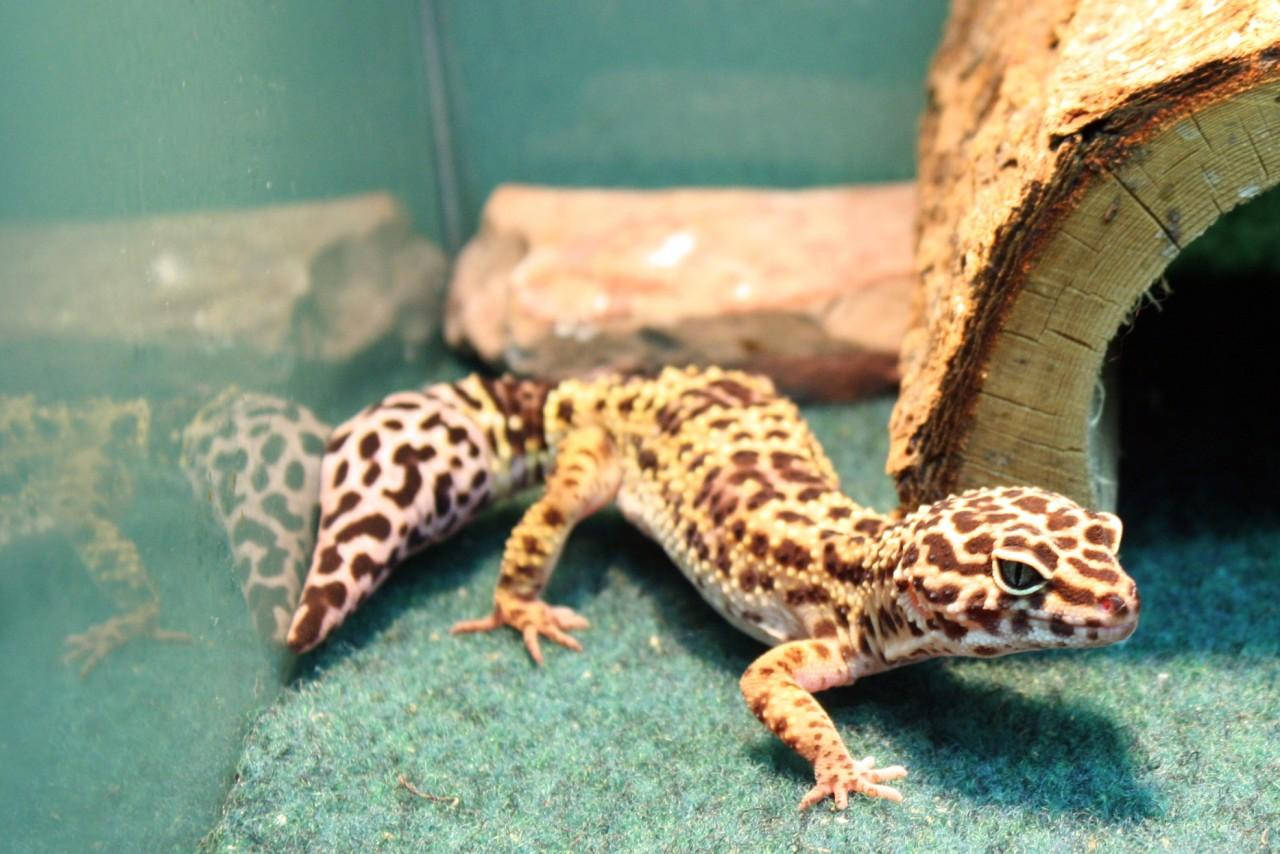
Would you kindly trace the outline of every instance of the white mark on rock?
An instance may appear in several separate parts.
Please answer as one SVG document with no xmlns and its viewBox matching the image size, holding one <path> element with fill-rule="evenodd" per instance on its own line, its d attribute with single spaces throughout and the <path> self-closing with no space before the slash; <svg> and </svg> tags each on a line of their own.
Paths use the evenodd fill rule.
<svg viewBox="0 0 1280 854">
<path fill-rule="evenodd" d="M 687 231 L 679 231 L 668 236 L 659 247 L 650 253 L 646 259 L 647 263 L 654 267 L 669 268 L 681 263 L 696 246 L 697 241 L 694 235 Z"/>
</svg>

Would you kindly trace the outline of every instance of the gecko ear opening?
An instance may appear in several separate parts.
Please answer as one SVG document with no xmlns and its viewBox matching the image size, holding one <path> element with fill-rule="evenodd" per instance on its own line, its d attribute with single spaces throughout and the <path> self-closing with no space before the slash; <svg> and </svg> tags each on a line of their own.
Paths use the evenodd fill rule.
<svg viewBox="0 0 1280 854">
<path fill-rule="evenodd" d="M 1012 595 L 1019 596 L 1029 595 L 1045 587 L 1049 580 L 1031 565 L 1020 561 L 997 557 L 993 561 L 993 579 L 1000 589 Z"/>
</svg>

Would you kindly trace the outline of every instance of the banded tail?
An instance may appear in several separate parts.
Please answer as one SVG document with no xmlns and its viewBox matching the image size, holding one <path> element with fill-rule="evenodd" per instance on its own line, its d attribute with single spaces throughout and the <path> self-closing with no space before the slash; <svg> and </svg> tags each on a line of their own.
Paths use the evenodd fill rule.
<svg viewBox="0 0 1280 854">
<path fill-rule="evenodd" d="M 320 473 L 320 523 L 312 561 L 288 636 L 288 645 L 299 654 L 317 646 L 408 556 L 455 533 L 489 503 L 542 480 L 548 449 L 543 430 L 543 409 L 550 385 L 507 377 L 494 380 L 473 375 L 458 382 L 393 394 L 336 428 L 326 450 Z"/>
</svg>

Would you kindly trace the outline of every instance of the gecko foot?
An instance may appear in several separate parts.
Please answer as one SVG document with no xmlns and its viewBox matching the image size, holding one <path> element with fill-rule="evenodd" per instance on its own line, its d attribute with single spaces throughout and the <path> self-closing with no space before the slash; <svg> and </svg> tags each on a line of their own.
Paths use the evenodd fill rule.
<svg viewBox="0 0 1280 854">
<path fill-rule="evenodd" d="M 145 637 L 157 641 L 190 643 L 194 640 L 189 634 L 161 629 L 153 626 L 152 622 L 159 612 L 156 606 L 145 606 L 127 614 L 114 617 L 88 628 L 85 632 L 68 636 L 65 640 L 67 650 L 62 657 L 62 662 L 68 665 L 81 664 L 79 676 L 84 677 L 112 652 L 135 638 Z"/>
<path fill-rule="evenodd" d="M 472 620 L 460 621 L 451 627 L 450 634 L 456 634 L 491 631 L 501 626 L 509 626 L 521 632 L 527 650 L 536 663 L 542 665 L 543 659 L 539 639 L 540 635 L 575 651 L 581 651 L 581 645 L 568 631 L 589 628 L 589 622 L 570 608 L 563 606 L 552 606 L 540 600 L 524 601 L 511 596 L 503 596 L 500 590 L 495 597 L 495 608 L 490 616 Z"/>
<path fill-rule="evenodd" d="M 857 792 L 870 797 L 876 797 L 898 802 L 903 799 L 898 789 L 880 784 L 907 776 L 906 768 L 896 765 L 876 769 L 874 758 L 868 757 L 856 762 L 846 755 L 828 762 L 819 761 L 815 769 L 817 783 L 806 795 L 798 807 L 802 811 L 830 796 L 834 798 L 836 807 L 842 810 L 848 806 L 848 792 Z"/>
</svg>

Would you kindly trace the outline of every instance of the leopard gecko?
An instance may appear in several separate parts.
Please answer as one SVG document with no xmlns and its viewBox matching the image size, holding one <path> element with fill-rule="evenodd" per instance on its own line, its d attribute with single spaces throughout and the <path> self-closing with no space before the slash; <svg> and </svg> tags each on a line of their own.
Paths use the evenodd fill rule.
<svg viewBox="0 0 1280 854">
<path fill-rule="evenodd" d="M 589 626 L 581 615 L 540 598 L 573 525 L 613 500 L 627 520 L 656 540 L 707 601 L 733 625 L 771 647 L 747 668 L 739 683 L 751 713 L 814 766 L 815 784 L 801 800 L 801 809 L 830 797 L 843 810 L 851 792 L 898 801 L 902 794 L 888 783 L 906 775 L 905 768 L 855 759 L 812 693 L 898 666 L 938 656 L 996 656 L 1024 650 L 1105 645 L 1127 638 L 1138 624 L 1139 594 L 1115 557 L 1123 528 L 1115 515 L 1087 510 L 1062 496 L 1028 486 L 974 489 L 900 516 L 875 513 L 840 492 L 837 473 L 795 406 L 762 377 L 728 369 L 666 368 L 655 377 L 608 376 L 557 383 L 476 377 L 391 395 L 335 429 L 321 466 L 321 519 L 313 558 L 287 641 L 299 653 L 316 647 L 409 555 L 450 535 L 493 500 L 545 480 L 544 491 L 526 510 L 505 545 L 491 614 L 453 625 L 454 634 L 514 627 L 534 661 L 542 663 L 540 637 L 579 651 L 573 632 Z"/>
</svg>

